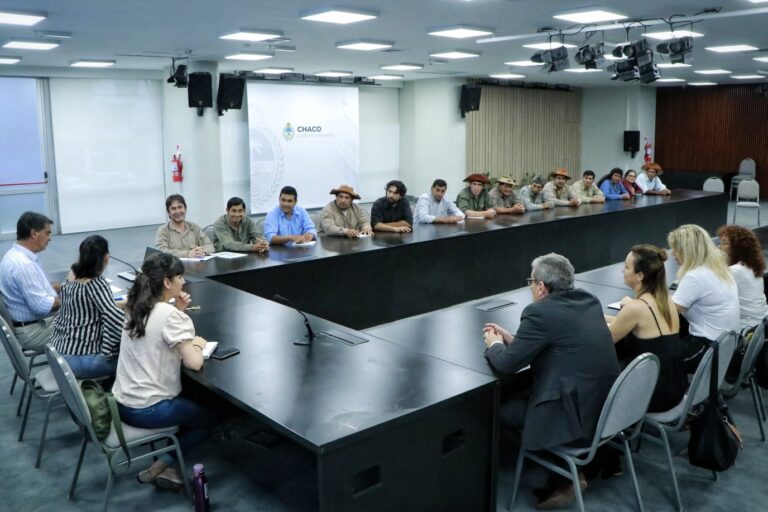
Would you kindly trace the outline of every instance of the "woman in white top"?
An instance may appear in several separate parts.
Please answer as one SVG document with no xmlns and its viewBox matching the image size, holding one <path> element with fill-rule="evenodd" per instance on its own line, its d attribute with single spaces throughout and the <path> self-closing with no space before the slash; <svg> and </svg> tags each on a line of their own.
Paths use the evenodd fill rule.
<svg viewBox="0 0 768 512">
<path fill-rule="evenodd" d="M 720 248 L 727 258 L 730 270 L 737 284 L 740 309 L 740 316 L 739 329 L 742 330 L 759 324 L 768 314 L 768 307 L 764 290 L 764 283 L 765 261 L 760 242 L 752 231 L 738 225 L 727 225 L 720 228 L 717 233 L 720 240 Z"/>
<path fill-rule="evenodd" d="M 679 313 L 685 317 L 689 324 L 689 334 L 682 338 L 684 359 L 689 373 L 693 373 L 707 348 L 723 331 L 738 330 L 739 320 L 739 311 L 738 290 L 722 254 L 713 243 L 708 233 L 700 226 L 689 224 L 673 230 L 668 236 L 668 243 L 680 268 L 677 275 L 680 283 L 672 298 Z"/>
<path fill-rule="evenodd" d="M 182 291 L 184 267 L 177 257 L 159 252 L 146 259 L 128 295 L 126 307 L 127 321 L 122 333 L 121 348 L 113 391 L 123 423 L 142 428 L 161 428 L 179 425 L 177 437 L 183 451 L 187 451 L 203 441 L 215 421 L 215 415 L 199 404 L 179 396 L 181 389 L 181 364 L 192 370 L 201 370 L 204 360 L 202 351 L 206 344 L 205 340 L 196 336 L 192 321 L 183 311 L 190 303 L 190 295 Z M 183 467 L 180 475 L 174 456 L 166 453 L 159 456 L 157 461 L 138 475 L 139 482 L 177 490 L 183 486 Z M 168 302 L 175 298 L 173 305 Z"/>
</svg>

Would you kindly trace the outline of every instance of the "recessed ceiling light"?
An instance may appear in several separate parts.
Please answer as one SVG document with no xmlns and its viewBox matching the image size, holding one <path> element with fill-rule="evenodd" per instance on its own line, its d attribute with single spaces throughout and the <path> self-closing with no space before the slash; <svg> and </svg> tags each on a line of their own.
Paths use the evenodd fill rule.
<svg viewBox="0 0 768 512">
<path fill-rule="evenodd" d="M 114 66 L 116 62 L 113 60 L 101 60 L 83 59 L 78 60 L 70 62 L 70 67 L 95 68 L 104 68 Z"/>
<path fill-rule="evenodd" d="M 446 59 L 461 59 L 479 57 L 481 53 L 475 52 L 471 52 L 463 50 L 455 50 L 453 51 L 447 51 L 431 53 L 430 57 Z"/>
<path fill-rule="evenodd" d="M 621 61 L 626 60 L 626 57 L 622 56 L 623 57 L 618 57 L 614 56 L 610 53 L 607 53 L 603 55 L 604 59 L 612 61 Z"/>
<path fill-rule="evenodd" d="M 427 33 L 430 35 L 460 39 L 493 35 L 493 32 L 487 29 L 477 27 L 473 27 L 465 25 L 458 25 L 456 26 L 446 27 L 432 30 Z"/>
<path fill-rule="evenodd" d="M 701 70 L 694 70 L 695 73 L 699 74 L 708 75 L 729 74 L 731 73 L 731 71 L 723 69 L 703 69 Z"/>
<path fill-rule="evenodd" d="M 31 50 L 50 50 L 58 47 L 61 43 L 56 42 L 28 41 L 20 40 L 12 40 L 3 45 L 4 48 L 20 49 Z"/>
<path fill-rule="evenodd" d="M 498 74 L 494 74 L 488 75 L 492 78 L 494 78 L 504 80 L 518 79 L 522 79 L 526 77 L 527 76 L 522 74 L 506 73 L 502 73 Z"/>
<path fill-rule="evenodd" d="M 239 53 L 224 57 L 227 59 L 232 60 L 256 61 L 263 60 L 273 58 L 273 55 L 266 53 Z"/>
<path fill-rule="evenodd" d="M 741 80 L 749 80 L 760 79 L 764 79 L 768 78 L 768 77 L 761 75 L 732 75 L 731 78 Z"/>
<path fill-rule="evenodd" d="M 372 75 L 367 78 L 370 78 L 376 80 L 382 80 L 380 81 L 389 80 L 401 80 L 404 78 L 403 75 L 389 74 L 380 74 L 376 75 Z"/>
<path fill-rule="evenodd" d="M 350 76 L 354 73 L 347 71 L 343 71 L 331 70 L 329 71 L 319 72 L 314 74 L 314 76 L 323 77 L 328 77 L 333 78 Z"/>
<path fill-rule="evenodd" d="M 659 68 L 684 68 L 691 67 L 691 64 L 681 63 L 658 63 L 657 66 Z"/>
<path fill-rule="evenodd" d="M 717 85 L 717 83 L 713 82 L 689 82 L 688 85 L 695 86 L 710 86 Z"/>
<path fill-rule="evenodd" d="M 768 2 L 768 0 L 748 0 L 752 3 L 764 3 Z"/>
<path fill-rule="evenodd" d="M 424 66 L 420 64 L 402 63 L 403 64 L 390 65 L 386 65 L 380 66 L 380 69 L 386 70 L 401 71 L 407 71 L 414 70 L 423 69 Z"/>
<path fill-rule="evenodd" d="M 698 38 L 704 35 L 701 33 L 695 32 L 687 30 L 673 30 L 675 31 L 670 31 L 648 32 L 644 34 L 645 37 L 660 40 L 668 40 L 686 37 Z"/>
<path fill-rule="evenodd" d="M 753 60 L 761 62 L 768 62 L 768 56 L 763 56 L 765 57 L 757 57 L 753 58 Z"/>
<path fill-rule="evenodd" d="M 519 61 L 515 61 L 505 62 L 504 64 L 509 66 L 522 67 L 531 67 L 542 66 L 542 63 L 537 63 L 530 60 L 521 60 Z"/>
<path fill-rule="evenodd" d="M 293 68 L 281 67 L 268 67 L 265 68 L 254 70 L 254 73 L 274 75 L 286 73 L 291 73 L 295 70 Z"/>
<path fill-rule="evenodd" d="M 0 57 L 0 65 L 11 65 L 20 62 L 21 58 L 17 57 Z"/>
<path fill-rule="evenodd" d="M 596 23 L 600 22 L 626 19 L 627 16 L 603 10 L 594 10 L 576 12 L 571 12 L 552 16 L 555 18 L 580 24 Z"/>
<path fill-rule="evenodd" d="M 601 72 L 604 70 L 593 68 L 589 69 L 585 68 L 568 68 L 570 69 L 565 69 L 564 71 L 572 73 L 586 73 L 597 72 Z"/>
<path fill-rule="evenodd" d="M 741 52 L 758 50 L 758 48 L 750 45 L 742 44 L 737 44 L 735 45 L 729 45 L 715 46 L 705 47 L 706 50 L 721 53 Z"/>
<path fill-rule="evenodd" d="M 46 19 L 46 14 L 40 13 L 27 13 L 8 11 L 0 11 L 0 24 L 7 24 L 27 26 L 31 26 L 45 19 Z"/>
<path fill-rule="evenodd" d="M 379 14 L 371 11 L 364 11 L 349 9 L 324 9 L 324 10 L 309 12 L 301 16 L 301 19 L 312 21 L 324 22 L 340 24 L 346 24 L 358 22 L 377 18 Z"/>
<path fill-rule="evenodd" d="M 551 42 L 535 43 L 523 45 L 524 47 L 533 49 L 542 50 L 547 50 L 559 48 L 564 46 L 566 48 L 576 48 L 576 45 L 571 44 L 567 43 L 562 43 L 553 41 Z"/>
<path fill-rule="evenodd" d="M 365 51 L 376 51 L 391 48 L 394 46 L 394 42 L 366 40 L 356 40 L 354 41 L 344 41 L 336 43 L 336 48 L 343 49 Z"/>
<path fill-rule="evenodd" d="M 220 39 L 231 40 L 254 42 L 266 41 L 274 39 L 282 38 L 282 33 L 275 31 L 240 30 L 240 31 L 220 36 Z"/>
<path fill-rule="evenodd" d="M 656 82 L 670 83 L 677 82 L 685 82 L 685 80 L 681 78 L 661 78 L 656 80 Z"/>
</svg>

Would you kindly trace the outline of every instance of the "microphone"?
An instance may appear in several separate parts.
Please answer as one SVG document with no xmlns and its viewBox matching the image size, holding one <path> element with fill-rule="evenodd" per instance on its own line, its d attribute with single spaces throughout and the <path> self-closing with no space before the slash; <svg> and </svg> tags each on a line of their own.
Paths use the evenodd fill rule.
<svg viewBox="0 0 768 512">
<path fill-rule="evenodd" d="M 121 272 L 117 274 L 117 276 L 126 280 L 133 282 L 137 275 L 141 272 L 136 267 L 126 261 L 125 261 L 110 254 L 110 259 L 113 259 L 130 267 L 133 271 L 133 273 L 129 272 Z"/>
<path fill-rule="evenodd" d="M 305 338 L 309 341 L 299 340 L 292 342 L 296 345 L 311 345 L 314 339 L 315 339 L 315 335 L 313 331 L 309 320 L 307 316 L 290 300 L 278 294 L 273 295 L 273 299 L 296 310 L 304 319 L 304 324 L 306 328 L 307 332 Z"/>
</svg>

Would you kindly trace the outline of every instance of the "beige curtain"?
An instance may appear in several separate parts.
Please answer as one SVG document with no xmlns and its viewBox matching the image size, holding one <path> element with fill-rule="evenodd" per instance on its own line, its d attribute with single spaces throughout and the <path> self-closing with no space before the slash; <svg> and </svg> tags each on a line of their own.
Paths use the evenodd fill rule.
<svg viewBox="0 0 768 512">
<path fill-rule="evenodd" d="M 510 175 L 519 182 L 525 177 L 540 174 L 546 177 L 559 166 L 568 169 L 572 178 L 580 175 L 581 90 L 563 91 L 487 86 L 482 86 L 480 110 L 468 113 L 466 118 L 467 162 L 467 172 L 488 172 L 493 177 Z"/>
</svg>

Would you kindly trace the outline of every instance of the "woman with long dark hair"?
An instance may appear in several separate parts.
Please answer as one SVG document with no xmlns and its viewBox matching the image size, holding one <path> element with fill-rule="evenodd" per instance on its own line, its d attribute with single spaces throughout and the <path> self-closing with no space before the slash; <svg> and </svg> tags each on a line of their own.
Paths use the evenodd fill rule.
<svg viewBox="0 0 768 512">
<path fill-rule="evenodd" d="M 766 266 L 760 241 L 751 230 L 737 225 L 726 225 L 718 229 L 717 234 L 720 240 L 720 249 L 726 255 L 731 273 L 736 283 L 738 290 L 740 317 L 739 326 L 742 330 L 759 324 L 768 314 L 768 307 L 764 290 L 764 274 Z"/>
<path fill-rule="evenodd" d="M 126 307 L 127 320 L 122 334 L 121 349 L 113 391 L 122 421 L 140 428 L 163 428 L 173 426 L 179 426 L 177 437 L 183 451 L 188 451 L 203 441 L 214 422 L 214 415 L 201 405 L 181 396 L 181 365 L 193 370 L 200 370 L 204 362 L 202 352 L 207 342 L 196 335 L 192 321 L 184 312 L 191 300 L 189 294 L 182 291 L 184 266 L 177 257 L 159 252 L 146 259 L 128 295 Z M 139 482 L 177 490 L 183 486 L 184 468 L 177 469 L 174 454 L 161 454 L 155 463 L 138 475 Z"/>
<path fill-rule="evenodd" d="M 116 367 L 124 315 L 122 310 L 115 304 L 110 286 L 102 274 L 109 261 L 109 250 L 107 240 L 97 234 L 88 237 L 80 244 L 78 261 L 72 265 L 70 272 L 60 291 L 61 308 L 54 321 L 51 342 L 67 361 L 76 377 L 80 379 L 114 376 Z"/>
</svg>

